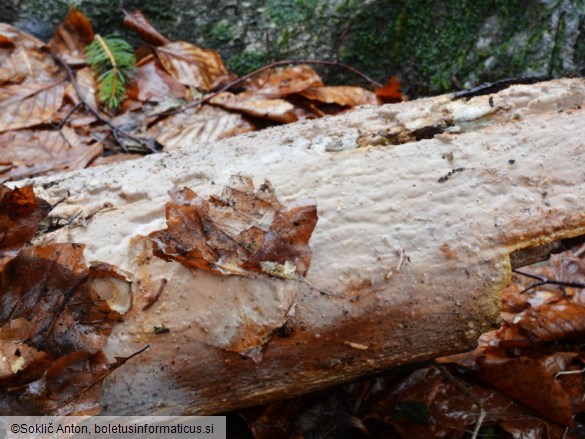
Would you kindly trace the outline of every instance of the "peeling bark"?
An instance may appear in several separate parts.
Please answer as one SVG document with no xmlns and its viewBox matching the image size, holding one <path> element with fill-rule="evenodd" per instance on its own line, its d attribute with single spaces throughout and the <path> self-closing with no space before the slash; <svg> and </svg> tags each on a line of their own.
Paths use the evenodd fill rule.
<svg viewBox="0 0 585 439">
<path fill-rule="evenodd" d="M 151 348 L 112 374 L 105 383 L 102 400 L 109 414 L 144 414 L 215 413 L 308 392 L 394 366 L 471 349 L 480 334 L 498 324 L 500 290 L 510 282 L 511 252 L 585 234 L 583 167 L 585 82 L 579 78 L 514 86 L 492 95 L 454 101 L 446 95 L 388 106 L 363 108 L 338 117 L 288 125 L 133 161 L 32 180 L 38 195 L 52 202 L 65 197 L 52 214 L 67 217 L 83 212 L 71 225 L 37 239 L 44 242 L 84 242 L 87 261 L 103 261 L 119 266 L 133 283 L 133 306 L 109 338 L 107 355 L 127 355 L 150 343 Z M 315 197 L 319 219 L 309 242 L 313 255 L 306 278 L 285 278 L 262 273 L 252 276 L 224 276 L 154 257 L 149 233 L 165 228 L 165 205 L 174 186 L 187 186 L 204 198 L 219 195 L 233 173 L 251 176 L 257 187 L 268 179 L 280 201 L 287 204 L 306 198 Z"/>
</svg>

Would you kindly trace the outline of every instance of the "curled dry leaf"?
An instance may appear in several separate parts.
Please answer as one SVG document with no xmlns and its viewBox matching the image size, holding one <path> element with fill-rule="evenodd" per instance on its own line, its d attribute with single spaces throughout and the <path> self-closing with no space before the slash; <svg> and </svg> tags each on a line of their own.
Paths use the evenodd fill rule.
<svg viewBox="0 0 585 439">
<path fill-rule="evenodd" d="M 236 95 L 229 92 L 223 92 L 213 97 L 209 102 L 225 109 L 230 110 L 239 111 L 250 116 L 274 121 L 284 123 L 289 123 L 297 121 L 298 119 L 294 111 L 294 106 L 286 100 L 280 99 L 265 99 L 255 93 L 245 92 Z"/>
<path fill-rule="evenodd" d="M 59 75 L 59 68 L 47 50 L 45 44 L 41 41 L 23 32 L 12 26 L 0 22 L 0 38 L 5 43 L 0 45 L 0 83 L 39 84 L 53 83 Z"/>
<path fill-rule="evenodd" d="M 0 150 L 2 158 L 1 165 L 6 166 L 5 170 L 0 169 L 0 181 L 16 180 L 34 176 L 69 170 L 82 169 L 96 157 L 102 153 L 102 148 L 100 142 L 89 145 L 82 141 L 72 128 L 66 126 L 57 131 L 39 130 L 28 130 L 12 131 L 0 134 Z"/>
<path fill-rule="evenodd" d="M 346 86 L 324 86 L 320 87 L 311 87 L 299 93 L 306 98 L 317 101 L 330 104 L 336 104 L 349 107 L 353 107 L 363 105 L 377 105 L 378 103 L 375 94 L 360 87 Z"/>
<path fill-rule="evenodd" d="M 172 201 L 166 204 L 167 229 L 150 234 L 155 255 L 166 260 L 174 260 L 190 268 L 198 268 L 220 274 L 249 275 L 253 272 L 260 272 L 283 278 L 297 278 L 306 275 L 310 265 L 311 252 L 308 243 L 317 221 L 315 200 L 303 200 L 284 206 L 279 203 L 270 184 L 266 181 L 256 192 L 250 177 L 233 176 L 220 197 L 213 197 L 206 201 L 191 190 L 175 188 L 170 192 Z"/>
<path fill-rule="evenodd" d="M 186 96 L 185 87 L 179 83 L 172 77 L 166 73 L 156 60 L 151 56 L 142 60 L 133 74 L 133 78 L 127 93 L 128 98 L 145 102 L 147 101 L 158 102 L 168 98 L 184 99 Z"/>
<path fill-rule="evenodd" d="M 7 36 L 2 34 L 0 34 L 0 49 L 13 49 L 15 48 L 15 44 L 13 40 Z M 2 61 L 4 60 L 3 58 Z"/>
<path fill-rule="evenodd" d="M 93 110 L 97 111 L 98 107 L 96 99 L 97 84 L 93 74 L 89 66 L 76 71 L 76 78 L 82 98 L 86 104 L 90 106 Z M 71 90 L 68 94 L 69 99 L 75 104 L 80 103 L 79 97 L 71 84 L 69 84 Z"/>
<path fill-rule="evenodd" d="M 63 61 L 72 66 L 83 66 L 86 62 L 84 53 L 86 46 L 90 44 L 94 38 L 94 33 L 92 24 L 86 16 L 80 12 L 73 5 L 66 18 L 59 26 L 55 32 L 53 38 L 49 41 L 48 46 L 52 52 L 60 56 Z"/>
<path fill-rule="evenodd" d="M 292 94 L 298 93 L 311 87 L 318 87 L 324 85 L 319 75 L 309 65 L 299 65 L 283 68 L 277 68 L 268 70 L 245 81 L 242 86 L 244 90 L 252 92 L 259 96 L 266 98 L 277 98 L 286 96 Z"/>
<path fill-rule="evenodd" d="M 34 235 L 41 220 L 46 217 L 52 207 L 45 201 L 35 196 L 32 187 L 27 186 L 22 188 L 11 189 L 5 186 L 0 184 L 0 273 L 7 262 L 15 257 L 21 249 Z"/>
<path fill-rule="evenodd" d="M 0 381 L 0 407 L 10 414 L 92 414 L 99 413 L 100 377 L 117 365 L 109 365 L 102 351 L 108 336 L 120 316 L 108 306 L 108 299 L 100 296 L 97 280 L 103 281 L 110 277 L 114 283 L 125 282 L 111 267 L 101 266 L 89 270 L 83 259 L 83 246 L 74 244 L 55 244 L 22 249 L 18 255 L 5 264 L 0 281 L 0 339 L 3 346 L 11 347 Z"/>
<path fill-rule="evenodd" d="M 153 126 L 146 133 L 165 146 L 165 152 L 182 147 L 192 147 L 195 143 L 214 141 L 251 131 L 255 131 L 257 128 L 239 114 L 231 112 L 213 106 L 205 105 L 198 108 L 191 108 L 178 114 L 168 117 Z"/>
<path fill-rule="evenodd" d="M 528 358 L 507 358 L 496 355 L 486 355 L 480 359 L 480 366 L 476 374 L 479 379 L 490 386 L 499 390 L 513 399 L 533 409 L 552 421 L 565 426 L 572 426 L 573 422 L 572 404 L 568 394 L 550 371 L 539 360 Z"/>
<path fill-rule="evenodd" d="M 17 389 L 11 388 L 5 397 L 0 393 L 0 406 L 4 406 L 13 415 L 42 415 L 49 414 L 55 416 L 98 415 L 101 411 L 100 399 L 101 395 L 101 377 L 109 372 L 113 366 L 109 364 L 105 355 L 101 351 L 92 355 L 86 352 L 73 352 L 54 361 L 44 370 L 44 374 L 33 381 L 23 384 Z"/>
<path fill-rule="evenodd" d="M 577 303 L 567 302 L 563 301 L 533 308 L 532 307 L 514 316 L 514 326 L 504 326 L 500 331 L 499 337 L 501 341 L 500 345 L 511 347 L 517 345 L 535 344 L 583 336 L 585 333 L 585 306 Z M 518 332 L 521 337 L 517 337 Z"/>
<path fill-rule="evenodd" d="M 400 102 L 405 100 L 404 96 L 401 92 L 401 84 L 395 76 L 392 76 L 385 85 L 376 91 L 376 95 L 382 102 L 387 103 L 395 103 Z"/>
<path fill-rule="evenodd" d="M 166 44 L 156 48 L 156 53 L 162 65 L 169 74 L 180 83 L 207 92 L 218 77 L 228 73 L 218 52 L 211 49 L 203 49 L 186 42 L 180 41 Z"/>
<path fill-rule="evenodd" d="M 158 32 L 154 27 L 138 9 L 129 14 L 125 13 L 124 25 L 137 32 L 142 40 L 151 45 L 157 47 L 171 43 L 172 42 Z"/>
</svg>

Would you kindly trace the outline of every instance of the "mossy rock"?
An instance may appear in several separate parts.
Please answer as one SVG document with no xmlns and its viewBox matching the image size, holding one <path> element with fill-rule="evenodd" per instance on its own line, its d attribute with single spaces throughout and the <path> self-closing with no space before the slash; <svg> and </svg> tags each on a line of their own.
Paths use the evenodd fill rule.
<svg viewBox="0 0 585 439">
<path fill-rule="evenodd" d="M 36 0 L 9 0 L 0 17 L 44 39 L 49 38 L 72 4 L 90 17 L 98 32 L 106 35 L 116 31 L 137 44 L 135 35 L 123 28 L 121 6 L 127 10 L 140 9 L 162 33 L 170 38 L 190 41 L 200 46 L 214 48 L 220 51 L 230 69 L 239 74 L 245 74 L 273 60 L 288 59 L 336 59 L 354 66 L 380 82 L 384 82 L 392 75 L 398 75 L 410 97 L 436 94 L 489 81 L 518 76 L 539 75 L 563 76 L 569 73 L 583 74 L 585 70 L 585 3 L 581 0 L 568 1 L 506 0 L 463 0 L 448 2 L 425 0 L 254 0 L 243 2 L 201 0 L 197 2 L 182 0 L 171 2 L 159 0 L 78 0 L 73 2 Z M 328 68 L 320 71 L 328 83 L 364 84 L 346 71 Z"/>
</svg>

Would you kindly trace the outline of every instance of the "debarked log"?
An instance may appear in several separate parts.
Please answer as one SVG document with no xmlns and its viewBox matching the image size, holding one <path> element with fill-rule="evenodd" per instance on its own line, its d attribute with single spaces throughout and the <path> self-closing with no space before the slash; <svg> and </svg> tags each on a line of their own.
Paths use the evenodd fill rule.
<svg viewBox="0 0 585 439">
<path fill-rule="evenodd" d="M 341 116 L 298 123 L 119 164 L 32 180 L 38 195 L 58 204 L 51 214 L 75 219 L 70 225 L 38 238 L 39 242 L 76 242 L 85 244 L 86 261 L 104 261 L 117 266 L 132 282 L 132 307 L 110 336 L 106 350 L 109 356 L 126 356 L 150 343 L 150 348 L 107 377 L 101 400 L 108 414 L 211 414 L 301 394 L 398 365 L 471 349 L 481 333 L 498 325 L 500 291 L 511 281 L 511 252 L 585 234 L 585 158 L 585 82 L 581 79 L 565 79 L 532 85 L 516 85 L 491 95 L 455 101 L 446 95 L 393 105 L 358 109 Z M 314 199 L 318 220 L 308 243 L 312 252 L 305 277 L 285 263 L 253 274 L 217 269 L 211 271 L 156 256 L 154 232 L 167 229 L 165 210 L 172 187 L 188 187 L 204 200 L 216 200 L 235 175 L 258 188 L 271 187 L 282 206 Z"/>
</svg>

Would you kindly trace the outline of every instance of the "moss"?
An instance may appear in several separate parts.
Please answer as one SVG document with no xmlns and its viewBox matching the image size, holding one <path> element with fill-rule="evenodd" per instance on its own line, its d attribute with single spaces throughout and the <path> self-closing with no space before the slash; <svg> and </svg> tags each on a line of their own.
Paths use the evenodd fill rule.
<svg viewBox="0 0 585 439">
<path fill-rule="evenodd" d="M 225 20 L 223 20 L 212 26 L 208 33 L 211 44 L 214 47 L 218 47 L 229 43 L 233 41 L 235 37 L 234 27 Z"/>
<path fill-rule="evenodd" d="M 577 72 L 573 72 L 582 74 L 580 75 L 585 75 L 585 21 L 580 23 L 579 36 L 576 41 L 574 58 L 575 64 L 577 68 Z"/>
<path fill-rule="evenodd" d="M 519 76 L 543 64 L 542 55 L 536 52 L 542 50 L 543 34 L 552 12 L 535 0 L 463 0 L 456 2 L 443 2 L 427 0 L 403 0 L 390 9 L 387 2 L 380 0 L 372 3 L 359 13 L 346 40 L 343 52 L 343 60 L 365 71 L 379 80 L 384 82 L 391 74 L 398 74 L 412 95 L 436 94 L 452 90 L 454 86 L 452 76 L 462 83 L 494 80 L 507 76 Z M 498 62 L 491 68 L 485 68 L 484 62 L 494 54 Z M 510 50 L 510 45 L 522 37 L 527 43 Z M 488 17 L 494 17 L 491 29 Z M 478 35 L 484 39 L 480 48 Z M 529 60 L 534 60 L 536 64 L 530 65 Z"/>
<path fill-rule="evenodd" d="M 318 5 L 318 0 L 268 0 L 266 10 L 266 14 L 270 21 L 280 27 L 287 27 L 292 24 L 297 24 L 307 21 L 311 16 Z"/>
<path fill-rule="evenodd" d="M 227 69 L 241 76 L 251 72 L 265 65 L 269 62 L 266 52 L 245 51 L 242 53 L 232 57 L 227 61 Z"/>
<path fill-rule="evenodd" d="M 359 69 L 380 82 L 384 82 L 392 75 L 397 75 L 411 98 L 452 91 L 458 82 L 464 86 L 511 77 L 551 72 L 561 76 L 565 65 L 583 71 L 585 67 L 585 14 L 569 2 L 558 0 L 552 3 L 539 0 L 459 0 L 453 3 L 434 0 L 372 0 L 365 2 L 358 0 L 253 0 L 249 2 L 220 2 L 179 0 L 171 3 L 158 0 L 74 0 L 80 10 L 88 15 L 100 33 L 107 34 L 117 31 L 134 43 L 139 43 L 135 34 L 122 27 L 121 5 L 127 10 L 141 9 L 159 31 L 171 39 L 183 39 L 203 47 L 210 47 L 220 51 L 230 68 L 241 75 L 266 64 L 269 57 L 275 60 L 289 58 L 339 59 Z M 48 39 L 69 8 L 69 1 L 20 0 L 18 17 L 35 15 L 36 20 L 19 20 L 18 25 Z M 319 70 L 327 83 L 366 85 L 349 72 L 336 69 Z M 551 26 L 553 14 L 561 14 L 558 26 Z"/>
</svg>

